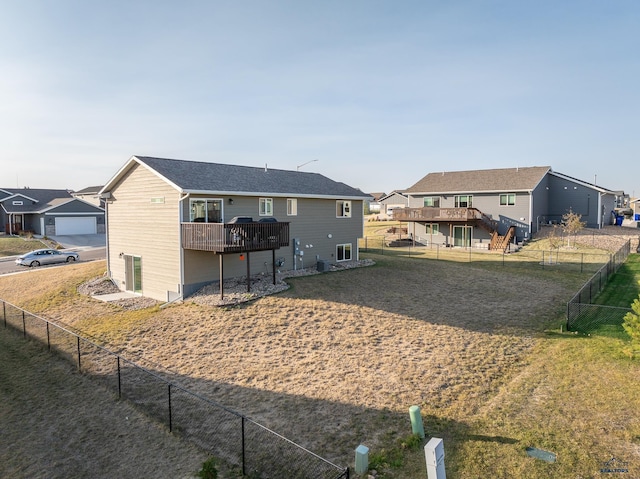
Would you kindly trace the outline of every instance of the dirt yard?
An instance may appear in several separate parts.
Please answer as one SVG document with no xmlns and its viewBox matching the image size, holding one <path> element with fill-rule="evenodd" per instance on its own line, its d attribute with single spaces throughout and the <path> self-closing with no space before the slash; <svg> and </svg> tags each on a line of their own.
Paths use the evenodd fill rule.
<svg viewBox="0 0 640 479">
<path fill-rule="evenodd" d="M 543 274 L 524 275 L 505 271 L 499 274 L 469 265 L 408 259 L 377 257 L 377 265 L 290 280 L 291 289 L 244 304 L 220 308 L 189 302 L 160 310 L 144 310 L 133 316 L 120 306 L 107 304 L 62 288 L 22 305 L 28 309 L 36 310 L 101 339 L 130 358 L 153 362 L 178 382 L 206 396 L 239 411 L 339 465 L 350 465 L 355 447 L 362 442 L 375 450 L 411 433 L 407 408 L 419 404 L 425 417 L 434 419 L 426 427 L 428 432 L 446 434 L 447 425 L 473 415 L 519 367 L 545 325 L 557 319 L 567 300 L 579 284 L 578 280 L 559 282 Z M 37 297 L 44 282 L 53 278 L 78 284 L 99 272 L 98 266 L 74 265 L 55 270 L 43 270 L 0 280 L 0 297 L 19 305 L 26 293 Z"/>
<path fill-rule="evenodd" d="M 129 358 L 158 365 L 156 369 L 189 388 L 245 414 L 339 465 L 352 465 L 356 445 L 364 443 L 376 452 L 411 433 L 408 408 L 415 404 L 421 406 L 427 433 L 451 439 L 448 455 L 456 457 L 455 432 L 466 429 L 504 391 L 503 386 L 523 371 L 540 341 L 544 327 L 558 327 L 567 300 L 585 280 L 578 275 L 559 276 L 552 271 L 497 270 L 476 265 L 372 255 L 375 265 L 318 275 L 287 279 L 290 289 L 246 303 L 211 307 L 204 292 L 197 302 L 188 301 L 163 309 L 132 310 L 129 304 L 106 304 L 77 292 L 79 286 L 104 272 L 104 263 L 69 265 L 0 278 L 0 297 L 94 336 Z M 35 398 L 27 410 L 9 411 L 6 404 L 16 400 L 4 388 L 2 416 L 3 457 L 13 457 L 12 467 L 29 462 L 26 457 L 38 458 L 26 475 L 3 473 L 20 469 L 0 469 L 0 477 L 66 477 L 42 472 L 43 465 L 79 460 L 104 464 L 107 471 L 136 471 L 146 454 L 165 471 L 173 471 L 154 453 L 156 447 L 173 451 L 162 433 L 138 418 L 144 438 L 130 439 L 119 430 L 121 413 L 97 401 L 90 391 L 72 383 L 85 407 L 67 402 L 74 417 L 87 413 L 99 424 L 115 428 L 116 437 L 122 437 L 127 454 L 84 420 L 66 434 L 74 449 L 52 448 L 49 441 L 34 440 L 41 422 L 54 429 L 63 427 L 36 397 L 56 393 L 38 388 L 24 394 Z M 178 449 L 165 455 L 168 462 L 176 462 L 180 471 L 163 477 L 182 477 L 202 463 L 201 452 Z M 622 238 L 611 234 L 601 240 L 617 247 Z M 46 359 L 33 367 L 42 370 L 50 367 Z M 109 462 L 116 460 L 120 469 L 108 469 Z M 22 438 L 20 427 L 26 425 L 28 436 Z M 7 423 L 8 414 L 18 414 Z M 8 444 L 20 449 L 19 456 Z M 72 374 L 74 382 L 84 379 Z M 185 461 L 174 461 L 177 454 Z"/>
</svg>

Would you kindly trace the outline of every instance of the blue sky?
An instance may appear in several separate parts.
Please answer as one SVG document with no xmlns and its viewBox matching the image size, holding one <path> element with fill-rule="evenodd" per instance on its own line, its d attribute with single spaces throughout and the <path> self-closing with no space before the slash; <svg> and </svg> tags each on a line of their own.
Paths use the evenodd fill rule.
<svg viewBox="0 0 640 479">
<path fill-rule="evenodd" d="M 133 154 L 296 170 L 314 171 L 369 192 L 407 188 L 429 172 L 528 166 L 551 166 L 555 171 L 640 197 L 640 81 L 640 2 L 634 1 L 332 1 L 114 1 L 18 0 L 1 2 L 0 29 L 0 187 L 65 188 L 76 189 L 106 183 Z"/>
</svg>

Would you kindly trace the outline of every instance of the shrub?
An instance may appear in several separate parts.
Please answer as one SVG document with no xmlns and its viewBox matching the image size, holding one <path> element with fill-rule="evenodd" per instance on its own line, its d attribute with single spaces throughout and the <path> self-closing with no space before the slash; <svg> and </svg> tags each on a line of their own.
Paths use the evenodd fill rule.
<svg viewBox="0 0 640 479">
<path fill-rule="evenodd" d="M 202 469 L 198 472 L 197 477 L 204 479 L 215 479 L 218 477 L 217 464 L 215 458 L 210 458 L 203 463 Z"/>
<path fill-rule="evenodd" d="M 632 311 L 625 314 L 623 324 L 624 329 L 630 337 L 630 347 L 627 352 L 628 352 L 630 356 L 634 356 L 636 351 L 640 350 L 640 299 L 635 299 L 631 306 Z"/>
</svg>

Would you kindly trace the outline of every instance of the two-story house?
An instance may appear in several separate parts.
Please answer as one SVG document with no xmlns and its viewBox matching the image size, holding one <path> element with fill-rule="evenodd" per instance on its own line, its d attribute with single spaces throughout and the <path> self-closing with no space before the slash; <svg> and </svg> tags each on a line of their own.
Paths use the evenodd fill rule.
<svg viewBox="0 0 640 479">
<path fill-rule="evenodd" d="M 527 240 L 545 224 L 559 224 L 564 215 L 571 211 L 581 216 L 587 227 L 598 228 L 612 223 L 612 213 L 620 201 L 622 194 L 554 171 L 548 166 L 429 173 L 404 192 L 408 197 L 408 208 L 394 211 L 394 219 L 410 222 L 410 230 L 418 241 L 449 246 L 478 247 L 503 250 L 512 242 Z"/>
<path fill-rule="evenodd" d="M 316 173 L 157 158 L 133 156 L 99 192 L 107 204 L 107 250 L 108 274 L 121 289 L 164 301 L 170 301 L 190 295 L 206 284 L 228 278 L 263 273 L 275 276 L 276 270 L 297 269 L 358 259 L 358 239 L 363 236 L 363 202 L 371 198 L 360 190 Z"/>
</svg>

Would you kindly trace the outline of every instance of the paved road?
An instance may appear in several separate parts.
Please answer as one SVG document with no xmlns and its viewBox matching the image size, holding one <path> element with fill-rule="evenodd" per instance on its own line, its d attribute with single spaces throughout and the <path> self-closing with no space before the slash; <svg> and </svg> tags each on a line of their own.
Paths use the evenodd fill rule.
<svg viewBox="0 0 640 479">
<path fill-rule="evenodd" d="M 58 243 L 63 249 L 78 252 L 80 256 L 80 262 L 99 260 L 106 259 L 106 234 L 94 234 L 92 235 L 79 235 L 55 236 L 50 238 Z M 9 258 L 0 257 L 0 275 L 33 270 L 31 268 L 20 266 L 15 264 L 15 257 Z M 50 265 L 38 267 L 41 268 L 57 267 L 61 265 Z"/>
</svg>

